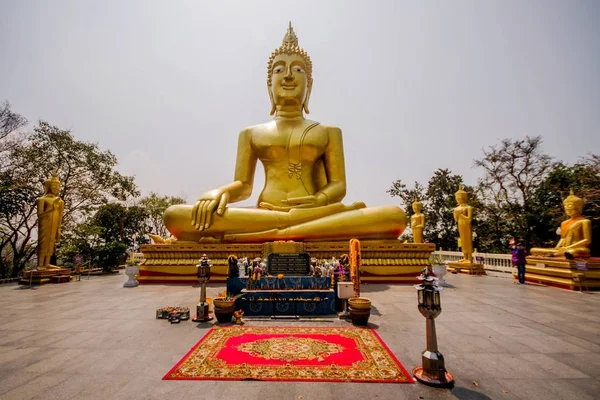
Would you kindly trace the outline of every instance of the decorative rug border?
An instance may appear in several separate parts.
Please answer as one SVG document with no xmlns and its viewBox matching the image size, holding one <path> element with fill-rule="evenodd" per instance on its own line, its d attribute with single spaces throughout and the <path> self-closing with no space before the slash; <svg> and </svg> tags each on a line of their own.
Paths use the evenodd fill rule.
<svg viewBox="0 0 600 400">
<path fill-rule="evenodd" d="M 335 329 L 348 330 L 368 330 L 373 333 L 378 342 L 387 352 L 392 359 L 407 378 L 406 382 L 398 382 L 386 380 L 371 379 L 364 381 L 357 381 L 345 379 L 329 379 L 325 380 L 315 379 L 280 379 L 276 380 L 272 379 L 256 379 L 254 378 L 246 379 L 223 377 L 196 377 L 192 378 L 178 377 L 169 377 L 177 368 L 185 362 L 188 358 L 210 335 L 214 330 L 239 329 L 239 327 L 233 326 L 216 326 L 209 329 L 204 335 L 162 378 L 162 380 L 204 380 L 227 381 L 244 381 L 267 382 L 295 382 L 344 383 L 385 383 L 392 384 L 415 383 L 413 376 L 406 369 L 377 332 L 371 328 L 363 328 L 335 326 Z M 297 328 L 290 326 L 248 326 L 247 328 L 269 329 L 274 328 Z M 318 326 L 303 326 L 298 328 L 327 328 Z"/>
</svg>

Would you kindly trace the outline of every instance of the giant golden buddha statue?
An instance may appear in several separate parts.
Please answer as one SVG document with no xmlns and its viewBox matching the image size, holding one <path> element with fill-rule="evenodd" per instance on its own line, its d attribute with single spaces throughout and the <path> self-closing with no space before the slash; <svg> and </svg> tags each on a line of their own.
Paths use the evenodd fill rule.
<svg viewBox="0 0 600 400">
<path fill-rule="evenodd" d="M 590 253 L 589 247 L 592 241 L 591 221 L 582 216 L 583 206 L 583 200 L 575 195 L 571 189 L 570 195 L 563 202 L 565 213 L 569 218 L 561 223 L 560 230 L 560 239 L 555 248 L 532 248 L 530 252 L 533 255 L 540 255 L 554 257 L 589 257 Z"/>
<path fill-rule="evenodd" d="M 252 243 L 281 240 L 316 241 L 322 240 L 365 239 L 397 239 L 406 226 L 405 213 L 397 206 L 384 206 L 368 208 L 362 202 L 346 205 L 341 202 L 346 194 L 346 179 L 342 132 L 336 127 L 305 119 L 304 113 L 309 114 L 309 101 L 313 82 L 311 61 L 307 53 L 299 47 L 297 37 L 290 23 L 282 45 L 273 52 L 268 62 L 267 83 L 273 121 L 249 127 L 240 132 L 233 183 L 203 193 L 194 205 L 175 205 L 166 210 L 164 218 L 166 228 L 180 241 L 211 241 Z M 230 207 L 231 203 L 242 201 L 251 196 L 256 165 L 260 159 L 265 171 L 265 185 L 259 197 L 257 208 Z"/>
<path fill-rule="evenodd" d="M 44 182 L 44 188 L 45 192 L 43 196 L 37 199 L 38 233 L 38 245 L 37 249 L 38 265 L 38 269 L 56 269 L 57 267 L 50 264 L 50 259 L 55 253 L 55 249 L 56 243 L 60 240 L 62 219 L 64 212 L 64 201 L 58 196 L 60 188 L 60 181 L 54 173 L 53 176 Z"/>
</svg>

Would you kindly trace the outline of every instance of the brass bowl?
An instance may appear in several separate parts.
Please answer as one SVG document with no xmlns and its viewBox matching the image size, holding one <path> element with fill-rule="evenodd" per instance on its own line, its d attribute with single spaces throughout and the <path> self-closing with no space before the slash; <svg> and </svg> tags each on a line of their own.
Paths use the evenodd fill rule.
<svg viewBox="0 0 600 400">
<path fill-rule="evenodd" d="M 360 297 L 356 298 L 352 298 L 348 299 L 349 306 L 357 310 L 363 310 L 370 309 L 371 307 L 371 300 L 367 298 Z"/>
<path fill-rule="evenodd" d="M 233 307 L 235 303 L 235 299 L 234 301 L 227 301 L 223 299 L 225 298 L 215 298 L 214 300 L 213 298 L 213 303 L 214 307 L 219 308 L 224 308 Z"/>
</svg>

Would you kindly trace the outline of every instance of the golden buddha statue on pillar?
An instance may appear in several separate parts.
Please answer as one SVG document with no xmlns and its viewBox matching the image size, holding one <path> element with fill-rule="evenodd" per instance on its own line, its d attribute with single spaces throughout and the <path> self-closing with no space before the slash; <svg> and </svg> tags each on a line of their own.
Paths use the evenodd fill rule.
<svg viewBox="0 0 600 400">
<path fill-rule="evenodd" d="M 555 248 L 532 248 L 530 252 L 533 255 L 539 255 L 553 257 L 584 258 L 590 256 L 590 247 L 592 240 L 592 235 L 591 222 L 582 216 L 583 206 L 583 200 L 575 195 L 571 189 L 570 195 L 563 202 L 565 213 L 569 218 L 561 223 L 560 230 L 560 239 Z"/>
<path fill-rule="evenodd" d="M 412 208 L 414 213 L 411 217 L 411 227 L 413 234 L 413 243 L 423 243 L 423 234 L 425 218 L 422 212 L 422 204 L 418 201 L 412 202 Z"/>
<path fill-rule="evenodd" d="M 467 200 L 468 194 L 459 185 L 459 190 L 454 194 L 458 205 L 453 212 L 454 219 L 457 223 L 459 236 L 461 244 L 461 250 L 463 254 L 463 259 L 459 260 L 459 263 L 472 263 L 472 258 L 473 248 L 471 224 L 472 218 L 472 207 L 467 204 Z"/>
<path fill-rule="evenodd" d="M 38 269 L 52 269 L 59 268 L 50 264 L 50 260 L 55 251 L 55 245 L 60 239 L 62 219 L 64 212 L 64 201 L 58 196 L 60 188 L 60 182 L 55 174 L 44 182 L 44 188 L 45 192 L 43 196 L 37 199 L 38 233 L 38 245 L 37 249 L 38 265 Z"/>
<path fill-rule="evenodd" d="M 297 37 L 290 23 L 282 45 L 272 53 L 268 61 L 267 84 L 273 121 L 249 127 L 240 131 L 233 182 L 202 194 L 195 205 L 175 205 L 166 210 L 164 218 L 166 228 L 180 241 L 211 241 L 252 243 L 281 240 L 311 241 L 361 239 L 397 239 L 406 227 L 405 213 L 397 206 L 384 206 L 368 208 L 361 201 L 347 206 L 341 202 L 346 194 L 346 179 L 342 132 L 336 127 L 305 119 L 304 113 L 309 114 L 309 101 L 313 82 L 311 61 L 306 51 L 299 47 Z M 256 165 L 260 159 L 265 171 L 265 185 L 259 197 L 257 208 L 230 207 L 229 205 L 249 198 L 252 192 Z"/>
</svg>

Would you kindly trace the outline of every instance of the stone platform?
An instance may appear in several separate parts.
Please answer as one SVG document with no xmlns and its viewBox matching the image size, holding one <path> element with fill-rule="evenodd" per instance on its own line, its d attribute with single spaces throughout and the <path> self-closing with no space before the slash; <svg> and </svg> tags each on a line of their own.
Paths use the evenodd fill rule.
<svg viewBox="0 0 600 400">
<path fill-rule="evenodd" d="M 483 264 L 479 263 L 470 263 L 452 262 L 448 262 L 448 271 L 452 273 L 461 273 L 471 275 L 485 275 L 486 273 Z"/>
<path fill-rule="evenodd" d="M 140 271 L 137 280 L 142 284 L 197 284 L 196 267 L 202 254 L 206 254 L 212 263 L 211 282 L 226 282 L 228 270 L 227 258 L 231 255 L 253 259 L 257 257 L 267 258 L 273 243 L 255 244 L 221 244 L 185 243 L 178 242 L 171 244 L 162 244 L 142 245 L 141 250 L 145 259 L 139 267 Z M 425 266 L 429 265 L 429 257 L 435 249 L 435 244 L 423 244 L 403 243 L 397 240 L 368 241 L 361 241 L 361 281 L 377 283 L 418 283 L 416 278 Z M 297 253 L 305 252 L 316 258 L 329 260 L 333 257 L 339 258 L 342 254 L 349 254 L 349 241 L 332 241 L 330 242 L 293 242 Z"/>
<path fill-rule="evenodd" d="M 31 285 L 40 285 L 48 283 L 61 283 L 70 281 L 71 277 L 71 270 L 67 268 L 58 268 L 54 269 L 34 270 L 24 271 L 22 277 L 19 282 L 19 284 L 24 285 L 29 285 L 31 281 Z"/>
<path fill-rule="evenodd" d="M 593 258 L 569 260 L 565 258 L 528 256 L 526 267 L 526 280 L 530 282 L 536 283 L 573 290 L 600 290 L 600 258 Z M 513 275 L 516 279 L 517 273 L 513 271 Z"/>
</svg>

